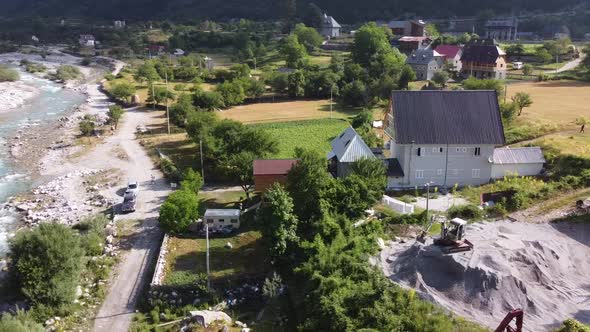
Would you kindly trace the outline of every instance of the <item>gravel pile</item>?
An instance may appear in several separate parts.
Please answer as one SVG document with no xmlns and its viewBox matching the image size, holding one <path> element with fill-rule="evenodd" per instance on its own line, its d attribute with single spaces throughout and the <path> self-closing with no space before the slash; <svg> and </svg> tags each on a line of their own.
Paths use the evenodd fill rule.
<svg viewBox="0 0 590 332">
<path fill-rule="evenodd" d="M 522 308 L 525 312 L 525 331 L 547 331 L 561 324 L 563 320 L 572 317 L 587 324 L 590 323 L 590 224 L 534 224 L 503 221 L 473 224 L 467 227 L 467 237 L 475 246 L 473 251 L 449 255 L 445 255 L 429 241 L 425 244 L 414 241 L 390 243 L 380 254 L 378 263 L 389 278 L 404 287 L 416 289 L 421 296 L 454 312 L 491 328 L 496 328 L 508 311 L 514 308 Z"/>
</svg>

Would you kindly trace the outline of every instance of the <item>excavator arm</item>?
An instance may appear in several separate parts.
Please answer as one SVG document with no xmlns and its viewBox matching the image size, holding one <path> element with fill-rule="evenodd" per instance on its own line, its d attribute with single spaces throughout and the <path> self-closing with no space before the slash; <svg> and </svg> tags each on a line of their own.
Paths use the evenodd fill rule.
<svg viewBox="0 0 590 332">
<path fill-rule="evenodd" d="M 523 323 L 523 319 L 524 313 L 522 309 L 513 309 L 508 313 L 500 324 L 496 329 L 495 332 L 522 332 Z M 514 320 L 516 320 L 516 328 L 514 328 L 509 324 Z"/>
</svg>

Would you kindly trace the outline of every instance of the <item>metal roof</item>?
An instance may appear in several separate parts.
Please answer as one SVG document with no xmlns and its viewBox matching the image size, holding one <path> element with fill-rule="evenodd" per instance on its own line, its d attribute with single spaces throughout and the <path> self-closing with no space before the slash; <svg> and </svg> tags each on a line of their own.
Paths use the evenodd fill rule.
<svg viewBox="0 0 590 332">
<path fill-rule="evenodd" d="M 204 215 L 204 217 L 239 217 L 240 215 L 240 210 L 238 209 L 207 209 Z"/>
<path fill-rule="evenodd" d="M 375 157 L 371 150 L 356 131 L 351 127 L 349 127 L 331 142 L 332 150 L 328 155 L 328 160 L 335 156 L 339 162 L 353 162 L 362 158 L 375 158 Z"/>
<path fill-rule="evenodd" d="M 448 45 L 442 44 L 438 46 L 437 46 L 435 50 L 437 52 L 446 58 L 454 58 L 462 49 L 462 47 L 458 45 Z"/>
<path fill-rule="evenodd" d="M 505 141 L 496 91 L 492 90 L 441 90 L 425 90 L 421 91 L 392 91 L 392 120 L 395 143 L 402 144 L 483 144 L 504 145 Z"/>
<path fill-rule="evenodd" d="M 461 57 L 461 61 L 475 62 L 484 63 L 495 63 L 499 57 L 506 54 L 496 43 L 493 39 L 480 39 L 471 41 L 464 47 L 462 56 Z"/>
<path fill-rule="evenodd" d="M 291 169 L 294 164 L 297 163 L 297 159 L 275 159 L 271 160 L 253 160 L 253 175 L 286 175 Z"/>
<path fill-rule="evenodd" d="M 441 58 L 443 56 L 434 50 L 430 49 L 423 49 L 421 50 L 417 50 L 413 51 L 411 55 L 407 57 L 406 63 L 410 64 L 427 64 L 434 60 L 438 57 Z"/>
<path fill-rule="evenodd" d="M 495 164 L 516 164 L 539 163 L 545 163 L 546 161 L 543 155 L 543 153 L 540 147 L 527 147 L 511 148 L 508 147 L 504 148 L 495 148 L 492 158 L 492 162 Z"/>
<path fill-rule="evenodd" d="M 341 28 L 341 25 L 331 16 L 326 15 L 328 14 L 324 14 L 324 26 L 330 28 Z"/>
</svg>

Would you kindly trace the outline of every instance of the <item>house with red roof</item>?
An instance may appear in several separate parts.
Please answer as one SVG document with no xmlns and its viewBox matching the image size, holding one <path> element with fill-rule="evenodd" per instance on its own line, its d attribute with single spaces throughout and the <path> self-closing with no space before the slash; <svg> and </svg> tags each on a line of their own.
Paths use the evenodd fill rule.
<svg viewBox="0 0 590 332">
<path fill-rule="evenodd" d="M 287 175 L 293 166 L 297 163 L 298 159 L 274 159 L 264 160 L 261 159 L 253 161 L 253 168 L 254 190 L 260 193 L 264 193 L 275 183 L 285 184 L 287 180 Z"/>
<path fill-rule="evenodd" d="M 436 47 L 435 51 L 442 55 L 445 61 L 445 62 L 452 71 L 460 72 L 462 67 L 461 57 L 463 52 L 462 46 L 458 45 L 446 45 L 442 44 Z"/>
</svg>

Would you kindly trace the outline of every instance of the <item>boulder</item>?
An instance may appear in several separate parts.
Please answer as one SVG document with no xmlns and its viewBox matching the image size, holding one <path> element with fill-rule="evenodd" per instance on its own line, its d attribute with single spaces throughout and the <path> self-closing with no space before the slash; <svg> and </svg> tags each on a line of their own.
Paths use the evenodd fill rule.
<svg viewBox="0 0 590 332">
<path fill-rule="evenodd" d="M 230 325 L 232 324 L 232 320 L 229 315 L 221 311 L 197 310 L 199 311 L 190 311 L 189 313 L 191 321 L 196 323 L 206 328 L 213 322 L 222 322 Z"/>
</svg>

